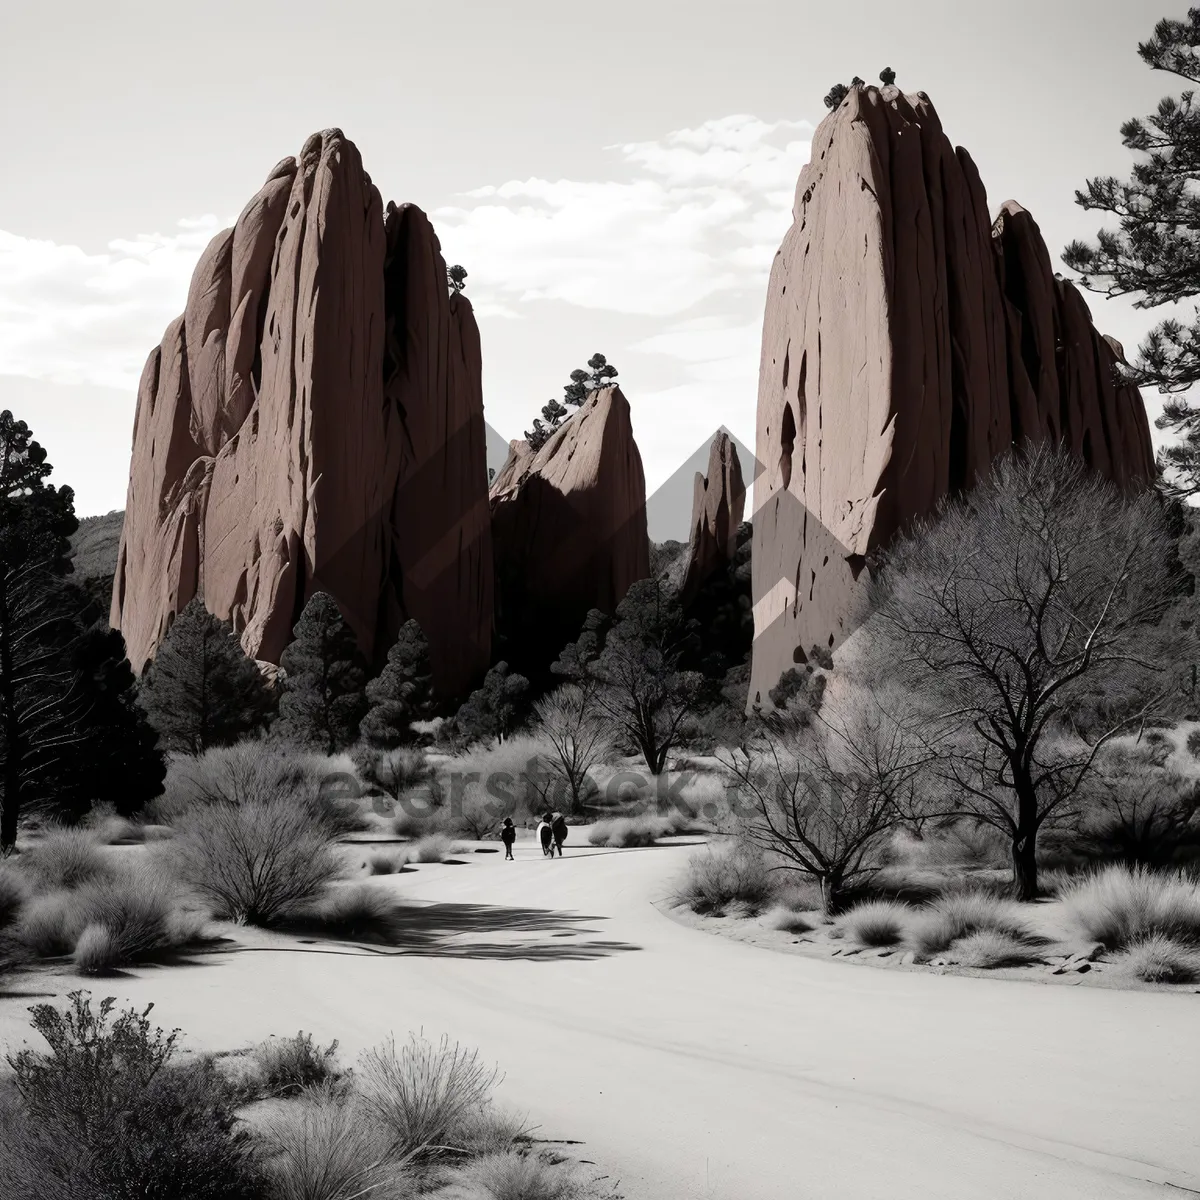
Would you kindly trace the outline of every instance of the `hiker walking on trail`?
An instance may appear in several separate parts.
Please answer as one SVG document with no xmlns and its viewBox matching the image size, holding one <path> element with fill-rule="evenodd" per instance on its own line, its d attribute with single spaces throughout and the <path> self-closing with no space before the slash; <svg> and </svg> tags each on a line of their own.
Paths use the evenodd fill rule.
<svg viewBox="0 0 1200 1200">
<path fill-rule="evenodd" d="M 568 828 L 565 818 L 561 812 L 554 812 L 550 823 L 554 844 L 561 859 L 562 853 L 562 847 L 568 835 Z"/>
<path fill-rule="evenodd" d="M 514 860 L 513 849 L 517 832 L 511 817 L 506 817 L 502 825 L 500 832 L 500 838 L 505 847 L 505 860 Z"/>
<path fill-rule="evenodd" d="M 550 823 L 547 819 L 542 819 L 537 827 L 536 835 L 541 845 L 544 856 L 553 857 L 553 835 Z"/>
</svg>

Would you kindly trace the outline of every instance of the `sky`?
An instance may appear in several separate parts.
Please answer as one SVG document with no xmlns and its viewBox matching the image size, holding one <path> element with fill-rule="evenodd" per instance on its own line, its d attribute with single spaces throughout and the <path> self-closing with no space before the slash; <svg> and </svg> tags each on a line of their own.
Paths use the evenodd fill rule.
<svg viewBox="0 0 1200 1200">
<path fill-rule="evenodd" d="M 1134 0 L 1011 0 L 999 8 L 966 0 L 836 3 L 801 0 L 609 0 L 597 6 L 535 0 L 315 4 L 209 0 L 203 5 L 65 0 L 54 5 L 4 4 L 0 18 L 0 402 L 30 424 L 85 516 L 124 506 L 137 380 L 146 357 L 184 304 L 191 270 L 211 235 L 230 224 L 279 159 L 297 153 L 309 133 L 336 125 L 355 141 L 384 199 L 415 202 L 431 214 L 448 262 L 463 263 L 482 332 L 486 420 L 506 438 L 518 437 L 574 369 L 599 349 L 618 367 L 652 492 L 723 425 L 752 447 L 763 305 L 771 259 L 789 224 L 794 188 L 830 85 L 892 66 L 903 89 L 929 94 L 952 141 L 971 150 L 994 211 L 1010 197 L 1032 211 L 1055 258 L 1069 239 L 1093 235 L 1101 221 L 1072 202 L 1088 175 L 1128 174 L 1132 159 L 1117 134 L 1124 119 L 1146 113 L 1180 82 L 1147 69 L 1135 52 L 1160 16 L 1184 13 Z M 1163 314 L 1088 295 L 1097 325 L 1132 349 Z M 1146 394 L 1151 419 L 1162 404 Z"/>
</svg>

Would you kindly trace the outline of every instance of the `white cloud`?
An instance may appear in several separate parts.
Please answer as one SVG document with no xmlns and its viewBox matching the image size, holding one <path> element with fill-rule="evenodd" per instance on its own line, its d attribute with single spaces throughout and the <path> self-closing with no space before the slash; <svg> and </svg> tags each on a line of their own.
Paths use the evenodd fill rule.
<svg viewBox="0 0 1200 1200">
<path fill-rule="evenodd" d="M 761 292 L 772 256 L 790 220 L 791 191 L 800 167 L 808 157 L 811 126 L 804 122 L 767 123 L 750 116 L 731 116 L 672 133 L 660 140 L 609 147 L 615 178 L 590 182 L 534 178 L 478 188 L 433 215 L 449 257 L 470 265 L 472 295 L 483 305 L 511 306 L 532 300 L 557 300 L 581 307 L 662 319 L 674 317 L 713 297 L 746 289 Z"/>
<path fill-rule="evenodd" d="M 177 233 L 140 235 L 132 239 L 113 239 L 103 253 L 89 253 L 77 246 L 28 238 L 0 231 L 0 373 L 61 383 L 94 385 L 133 390 L 146 357 L 168 323 L 183 309 L 191 273 L 200 254 L 220 225 L 215 215 L 179 220 Z"/>
</svg>

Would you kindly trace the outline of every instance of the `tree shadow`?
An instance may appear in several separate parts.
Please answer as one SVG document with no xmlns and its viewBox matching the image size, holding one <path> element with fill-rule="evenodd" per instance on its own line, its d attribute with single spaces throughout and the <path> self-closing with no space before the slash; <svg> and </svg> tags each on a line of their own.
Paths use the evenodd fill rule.
<svg viewBox="0 0 1200 1200">
<path fill-rule="evenodd" d="M 642 948 L 635 944 L 595 937 L 596 930 L 586 926 L 608 918 L 553 910 L 480 904 L 436 903 L 401 903 L 351 938 L 309 929 L 307 941 L 285 949 L 309 953 L 344 953 L 323 947 L 354 945 L 369 953 L 447 958 L 540 961 L 589 961 Z M 231 951 L 278 950 L 282 947 L 233 946 Z"/>
</svg>

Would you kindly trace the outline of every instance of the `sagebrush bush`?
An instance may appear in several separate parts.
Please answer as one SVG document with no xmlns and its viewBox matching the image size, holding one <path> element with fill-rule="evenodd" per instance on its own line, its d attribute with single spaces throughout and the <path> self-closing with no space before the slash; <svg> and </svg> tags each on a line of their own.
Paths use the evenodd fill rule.
<svg viewBox="0 0 1200 1200">
<path fill-rule="evenodd" d="M 1200 979 L 1200 954 L 1193 946 L 1182 944 L 1160 934 L 1152 934 L 1133 941 L 1111 959 L 1118 972 L 1145 982 L 1178 984 L 1193 983 Z"/>
<path fill-rule="evenodd" d="M 864 947 L 879 947 L 896 945 L 904 940 L 906 930 L 912 920 L 915 911 L 907 905 L 890 900 L 870 900 L 857 905 L 839 917 L 835 927 L 849 940 Z"/>
<path fill-rule="evenodd" d="M 918 911 L 910 936 L 915 948 L 923 955 L 941 953 L 961 938 L 980 931 L 990 931 L 1006 935 L 1016 941 L 1030 941 L 1033 934 L 1019 904 L 979 891 L 963 891 L 943 895 Z"/>
<path fill-rule="evenodd" d="M 1040 961 L 1042 956 L 1037 948 L 1011 934 L 992 928 L 977 930 L 955 941 L 950 948 L 950 952 L 956 962 L 963 966 L 984 969 L 992 969 L 1009 966 L 1018 966 Z"/>
<path fill-rule="evenodd" d="M 533 1155 L 511 1151 L 484 1155 L 449 1173 L 447 1185 L 441 1195 L 447 1200 L 575 1200 L 585 1194 L 585 1186 L 574 1167 L 567 1164 L 553 1164 Z"/>
<path fill-rule="evenodd" d="M 1200 883 L 1181 873 L 1154 872 L 1147 869 L 1112 866 L 1084 878 L 1066 889 L 1062 894 L 1063 912 L 1068 923 L 1088 940 L 1102 943 L 1109 950 L 1120 950 L 1155 934 L 1191 946 L 1200 946 Z"/>
<path fill-rule="evenodd" d="M 273 1111 L 265 1122 L 260 1135 L 272 1200 L 349 1200 L 365 1196 L 373 1200 L 414 1200 L 419 1191 L 405 1159 L 393 1157 L 390 1136 L 357 1102 L 325 1083 Z"/>
<path fill-rule="evenodd" d="M 775 890 L 775 880 L 762 855 L 750 847 L 734 842 L 714 847 L 710 846 L 691 856 L 684 874 L 676 886 L 673 896 L 675 903 L 685 905 L 699 914 L 721 914 L 735 904 L 750 912 L 759 911 L 772 901 Z"/>
<path fill-rule="evenodd" d="M 288 754 L 282 747 L 260 742 L 245 742 L 229 747 L 214 748 L 198 756 L 175 756 L 169 764 L 163 793 L 146 808 L 148 819 L 174 826 L 194 812 L 218 805 L 251 806 L 286 804 L 305 811 L 334 838 L 363 829 L 366 824 L 361 785 L 352 760 L 344 755 L 328 757 Z"/>
<path fill-rule="evenodd" d="M 591 845 L 613 848 L 645 847 L 654 845 L 659 837 L 675 836 L 689 827 L 690 821 L 686 814 L 676 811 L 664 815 L 650 814 L 628 817 L 620 817 L 599 821 L 588 827 L 588 840 Z"/>
<path fill-rule="evenodd" d="M 40 892 L 63 888 L 70 889 L 110 876 L 112 872 L 111 860 L 101 847 L 94 832 L 82 829 L 55 829 L 49 830 L 22 852 L 18 860 L 20 870 Z"/>
<path fill-rule="evenodd" d="M 163 847 L 180 879 L 212 905 L 216 916 L 249 924 L 268 926 L 279 923 L 305 905 L 321 898 L 329 884 L 344 875 L 344 866 L 332 844 L 330 830 L 313 812 L 281 798 L 240 804 L 216 803 L 192 809 L 177 820 L 177 836 Z"/>
<path fill-rule="evenodd" d="M 258 1096 L 262 1098 L 280 1098 L 297 1096 L 305 1090 L 319 1085 L 336 1083 L 341 1074 L 337 1066 L 337 1039 L 324 1048 L 315 1042 L 311 1034 L 300 1031 L 293 1037 L 271 1037 L 256 1046 L 251 1055 L 251 1064 Z"/>
<path fill-rule="evenodd" d="M 423 1153 L 455 1146 L 457 1136 L 491 1106 L 491 1090 L 501 1078 L 498 1069 L 485 1066 L 476 1050 L 469 1050 L 443 1036 L 437 1044 L 411 1033 L 408 1042 L 398 1047 L 393 1038 L 361 1055 L 359 1078 L 362 1100 L 367 1111 L 390 1133 L 400 1154 Z"/>
<path fill-rule="evenodd" d="M 151 1027 L 147 1014 L 131 1009 L 112 1019 L 113 999 L 108 997 L 93 1011 L 88 992 L 73 992 L 65 1012 L 48 1005 L 34 1005 L 32 1025 L 51 1047 L 48 1055 L 26 1049 L 9 1058 L 21 1102 L 21 1118 L 1 1153 L 15 1169 L 4 1172 L 6 1200 L 46 1200 L 50 1196 L 82 1200 L 103 1197 L 170 1197 L 174 1200 L 254 1200 L 260 1192 L 247 1135 L 237 1129 L 232 1097 L 209 1059 L 178 1065 L 173 1060 L 176 1036 Z"/>
</svg>

